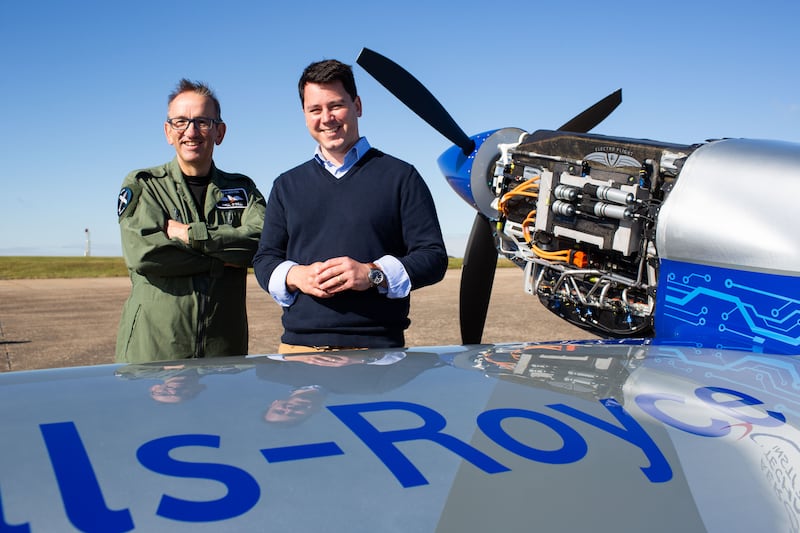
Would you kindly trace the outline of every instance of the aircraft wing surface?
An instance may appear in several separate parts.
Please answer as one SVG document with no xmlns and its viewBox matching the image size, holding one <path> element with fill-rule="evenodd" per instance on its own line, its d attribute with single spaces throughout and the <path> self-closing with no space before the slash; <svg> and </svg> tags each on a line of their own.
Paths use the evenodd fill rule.
<svg viewBox="0 0 800 533">
<path fill-rule="evenodd" d="M 477 531 L 796 531 L 800 523 L 797 472 L 800 467 L 800 361 L 794 357 L 649 344 L 630 340 L 612 342 L 506 344 L 416 348 L 392 352 L 371 350 L 285 357 L 265 356 L 74 368 L 0 374 L 0 530 L 5 531 Z"/>
</svg>

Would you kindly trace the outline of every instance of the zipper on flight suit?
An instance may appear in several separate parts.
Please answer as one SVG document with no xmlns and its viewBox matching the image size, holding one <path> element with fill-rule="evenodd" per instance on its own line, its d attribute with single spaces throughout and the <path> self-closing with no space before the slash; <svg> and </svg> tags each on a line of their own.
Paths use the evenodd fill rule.
<svg viewBox="0 0 800 533">
<path fill-rule="evenodd" d="M 211 281 L 209 277 L 194 275 L 192 280 L 194 291 L 198 296 L 198 302 L 197 325 L 193 358 L 202 358 L 206 357 L 205 344 L 207 325 L 207 316 Z M 173 218 L 180 223 L 190 223 L 195 220 L 200 221 L 205 220 L 205 206 L 197 206 L 186 184 L 181 182 L 176 182 L 176 186 L 181 202 L 181 207 L 188 215 L 184 220 L 177 206 L 173 210 Z"/>
</svg>

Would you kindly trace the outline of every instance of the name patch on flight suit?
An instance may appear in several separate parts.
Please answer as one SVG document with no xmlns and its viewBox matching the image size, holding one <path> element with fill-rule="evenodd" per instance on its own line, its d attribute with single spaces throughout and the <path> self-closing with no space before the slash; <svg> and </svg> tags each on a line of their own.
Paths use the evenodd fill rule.
<svg viewBox="0 0 800 533">
<path fill-rule="evenodd" d="M 248 204 L 248 198 L 246 190 L 243 188 L 235 188 L 231 189 L 221 189 L 222 198 L 216 204 L 217 209 L 238 209 L 245 208 Z"/>
</svg>

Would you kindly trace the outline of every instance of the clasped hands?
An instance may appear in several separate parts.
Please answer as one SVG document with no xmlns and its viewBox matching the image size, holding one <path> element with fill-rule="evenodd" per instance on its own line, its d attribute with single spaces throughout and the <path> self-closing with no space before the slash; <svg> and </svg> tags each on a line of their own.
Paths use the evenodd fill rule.
<svg viewBox="0 0 800 533">
<path fill-rule="evenodd" d="M 304 293 L 320 298 L 328 298 L 347 290 L 363 291 L 369 289 L 371 285 L 368 279 L 368 275 L 370 268 L 368 264 L 358 262 L 349 257 L 344 256 L 330 259 L 323 262 L 316 262 L 309 265 L 295 265 L 288 271 L 286 279 L 287 288 L 292 292 L 299 290 Z"/>
</svg>

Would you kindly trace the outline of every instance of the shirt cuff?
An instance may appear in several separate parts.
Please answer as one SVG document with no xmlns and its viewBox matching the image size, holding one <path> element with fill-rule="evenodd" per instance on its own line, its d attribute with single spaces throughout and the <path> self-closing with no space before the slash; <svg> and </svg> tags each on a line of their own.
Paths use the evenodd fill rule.
<svg viewBox="0 0 800 533">
<path fill-rule="evenodd" d="M 273 271 L 270 277 L 268 287 L 269 293 L 278 304 L 284 307 L 288 307 L 292 305 L 296 299 L 297 293 L 293 293 L 288 290 L 286 283 L 286 278 L 289 270 L 298 263 L 287 260 L 278 265 Z"/>
<path fill-rule="evenodd" d="M 379 292 L 384 293 L 388 298 L 393 299 L 403 298 L 409 295 L 411 290 L 411 283 L 408 275 L 402 263 L 394 256 L 386 255 L 375 261 L 375 263 L 383 271 L 387 281 L 387 288 L 378 287 Z"/>
</svg>

